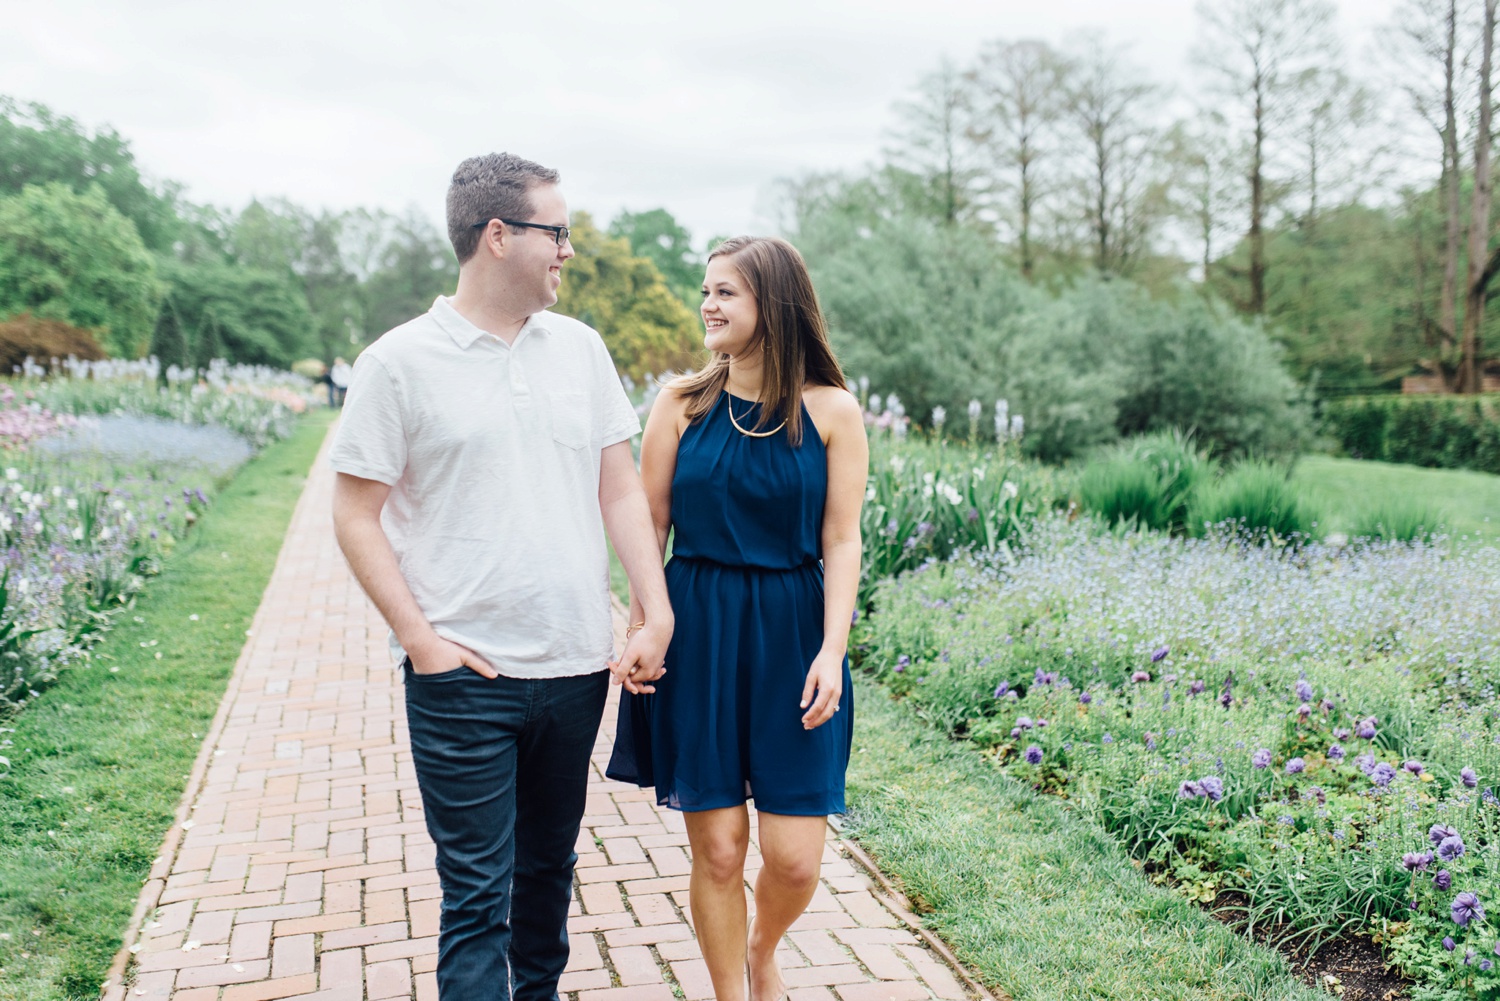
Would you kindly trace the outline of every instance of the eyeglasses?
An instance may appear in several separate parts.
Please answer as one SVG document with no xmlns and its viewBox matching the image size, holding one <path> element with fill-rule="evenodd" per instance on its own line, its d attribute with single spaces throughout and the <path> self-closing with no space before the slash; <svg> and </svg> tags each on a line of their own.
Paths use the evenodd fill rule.
<svg viewBox="0 0 1500 1001">
<path fill-rule="evenodd" d="M 537 229 L 553 233 L 556 243 L 560 247 L 570 239 L 570 228 L 566 226 L 552 225 L 518 221 L 501 218 L 497 220 L 513 227 Z M 476 230 L 485 228 L 493 218 L 473 224 L 471 228 Z"/>
</svg>

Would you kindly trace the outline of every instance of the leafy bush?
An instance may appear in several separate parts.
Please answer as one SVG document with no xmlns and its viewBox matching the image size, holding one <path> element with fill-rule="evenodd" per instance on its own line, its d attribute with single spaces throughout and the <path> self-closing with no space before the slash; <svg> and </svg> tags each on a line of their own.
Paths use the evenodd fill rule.
<svg viewBox="0 0 1500 1001">
<path fill-rule="evenodd" d="M 1264 533 L 1274 538 L 1312 537 L 1317 529 L 1318 513 L 1313 505 L 1289 479 L 1285 470 L 1264 462 L 1251 460 L 1240 464 L 1215 482 L 1202 485 L 1195 493 L 1189 508 L 1190 526 L 1195 534 L 1202 534 L 1211 526 L 1233 525 L 1253 533 Z"/>
<path fill-rule="evenodd" d="M 1084 278 L 1052 292 L 1022 282 L 998 247 L 978 233 L 925 220 L 829 212 L 804 219 L 797 239 L 813 273 L 845 371 L 901 398 L 922 425 L 935 406 L 960 414 L 969 399 L 1006 399 L 1028 420 L 1027 453 L 1050 462 L 1070 458 L 1125 435 L 1174 427 L 1192 428 L 1203 445 L 1218 455 L 1267 454 L 1295 451 L 1308 423 L 1294 384 L 1281 368 L 1276 348 L 1258 325 L 1246 323 L 1184 291 L 1176 302 L 1154 300 L 1128 281 Z"/>
<path fill-rule="evenodd" d="M 1418 498 L 1406 496 L 1393 496 L 1378 499 L 1360 510 L 1355 517 L 1351 532 L 1352 536 L 1389 541 L 1409 542 L 1426 539 L 1439 533 L 1443 529 L 1441 515 L 1432 505 Z"/>
<path fill-rule="evenodd" d="M 1401 396 L 1350 398 L 1324 402 L 1321 427 L 1350 457 L 1441 468 L 1462 468 L 1500 474 L 1500 399 L 1492 395 L 1483 397 L 1445 396 Z"/>
<path fill-rule="evenodd" d="M 1112 448 L 1083 468 L 1078 487 L 1081 506 L 1103 518 L 1108 524 L 1178 532 L 1186 530 L 1189 504 L 1196 488 L 1213 475 L 1213 463 L 1194 446 L 1192 437 L 1175 430 L 1142 436 Z"/>
<path fill-rule="evenodd" d="M 53 360 L 73 357 L 84 360 L 100 360 L 106 355 L 91 332 L 56 319 L 45 319 L 23 313 L 0 323 L 0 374 L 9 374 L 18 371 L 28 357 L 43 368 L 50 369 Z"/>
<path fill-rule="evenodd" d="M 877 582 L 961 550 L 1008 551 L 1036 516 L 1051 507 L 1056 490 L 1052 473 L 1003 450 L 968 448 L 947 443 L 927 443 L 877 432 L 871 439 L 871 466 L 861 523 L 863 545 L 861 597 L 866 597 Z"/>
</svg>

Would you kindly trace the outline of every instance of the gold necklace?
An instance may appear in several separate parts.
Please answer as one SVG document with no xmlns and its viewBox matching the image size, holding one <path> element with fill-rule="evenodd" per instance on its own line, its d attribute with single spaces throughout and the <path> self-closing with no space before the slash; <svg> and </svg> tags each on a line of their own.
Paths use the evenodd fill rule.
<svg viewBox="0 0 1500 1001">
<path fill-rule="evenodd" d="M 748 431 L 740 426 L 734 415 L 732 406 L 734 397 L 726 392 L 726 407 L 732 425 L 744 436 L 756 438 L 770 437 L 780 431 L 786 424 L 785 419 L 776 428 L 763 432 Z"/>
</svg>

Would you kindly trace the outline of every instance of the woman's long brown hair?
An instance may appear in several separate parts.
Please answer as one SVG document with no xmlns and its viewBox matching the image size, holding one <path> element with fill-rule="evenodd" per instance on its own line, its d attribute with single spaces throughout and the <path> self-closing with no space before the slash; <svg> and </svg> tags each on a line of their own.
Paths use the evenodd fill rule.
<svg viewBox="0 0 1500 1001">
<path fill-rule="evenodd" d="M 760 417 L 754 430 L 762 430 L 785 421 L 788 439 L 795 448 L 802 440 L 802 386 L 807 383 L 845 388 L 846 381 L 829 343 L 826 326 L 805 261 L 793 246 L 780 238 L 739 236 L 722 242 L 708 257 L 727 257 L 755 297 L 758 309 L 758 338 L 762 353 L 763 375 Z M 717 353 L 700 371 L 676 380 L 671 387 L 686 399 L 686 416 L 695 423 L 709 414 L 727 384 L 730 356 Z"/>
</svg>

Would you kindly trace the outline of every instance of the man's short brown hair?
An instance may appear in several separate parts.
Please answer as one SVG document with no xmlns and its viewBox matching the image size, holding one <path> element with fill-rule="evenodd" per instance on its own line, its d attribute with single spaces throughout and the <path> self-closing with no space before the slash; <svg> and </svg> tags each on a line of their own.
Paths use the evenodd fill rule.
<svg viewBox="0 0 1500 1001">
<path fill-rule="evenodd" d="M 458 261 L 462 265 L 475 254 L 483 229 L 474 228 L 476 224 L 499 218 L 528 221 L 534 210 L 529 195 L 534 186 L 559 183 L 560 173 L 509 153 L 492 153 L 467 159 L 456 168 L 451 180 L 446 202 L 448 235 Z"/>
</svg>

